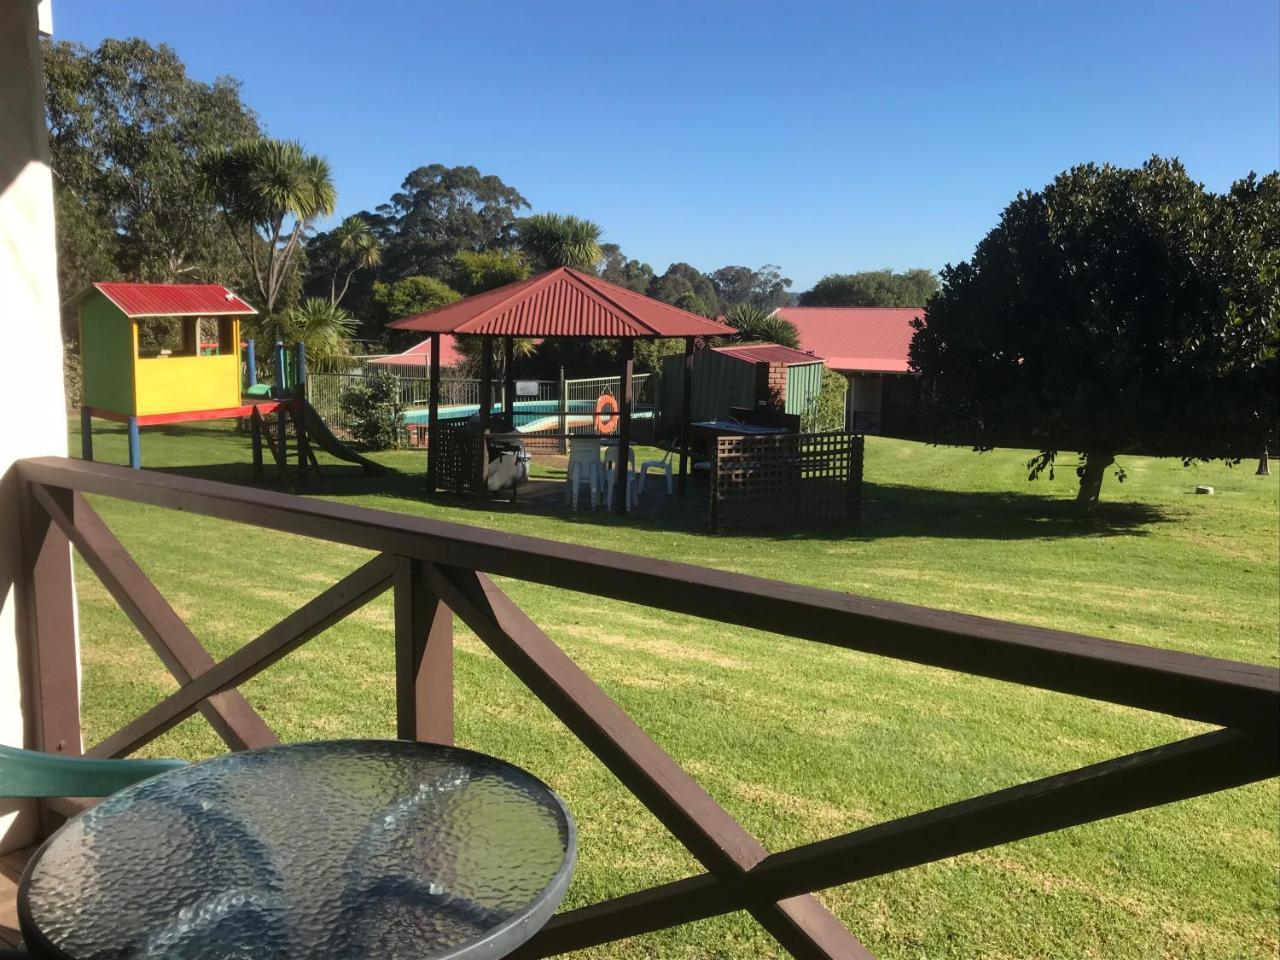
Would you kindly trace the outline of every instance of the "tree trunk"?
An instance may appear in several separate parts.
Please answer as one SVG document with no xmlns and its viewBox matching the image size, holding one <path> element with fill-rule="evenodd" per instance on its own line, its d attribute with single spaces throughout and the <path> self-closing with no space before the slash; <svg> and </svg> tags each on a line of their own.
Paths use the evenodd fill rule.
<svg viewBox="0 0 1280 960">
<path fill-rule="evenodd" d="M 1260 476 L 1270 476 L 1269 461 L 1269 454 L 1267 444 L 1264 443 L 1260 454 L 1256 474 Z"/>
<path fill-rule="evenodd" d="M 1095 451 L 1083 453 L 1085 463 L 1080 472 L 1080 483 L 1075 505 L 1084 512 L 1091 512 L 1098 504 L 1101 486 L 1107 469 L 1114 461 L 1114 453 Z"/>
</svg>

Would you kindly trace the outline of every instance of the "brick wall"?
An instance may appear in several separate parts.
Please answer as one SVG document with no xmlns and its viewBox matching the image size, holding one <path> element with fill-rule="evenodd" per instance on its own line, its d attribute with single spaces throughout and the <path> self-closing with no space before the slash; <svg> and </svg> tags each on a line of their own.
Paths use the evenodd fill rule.
<svg viewBox="0 0 1280 960">
<path fill-rule="evenodd" d="M 787 386 L 787 366 L 783 363 L 774 363 L 763 362 L 756 364 L 757 404 L 761 403 L 780 412 L 785 409 Z"/>
</svg>

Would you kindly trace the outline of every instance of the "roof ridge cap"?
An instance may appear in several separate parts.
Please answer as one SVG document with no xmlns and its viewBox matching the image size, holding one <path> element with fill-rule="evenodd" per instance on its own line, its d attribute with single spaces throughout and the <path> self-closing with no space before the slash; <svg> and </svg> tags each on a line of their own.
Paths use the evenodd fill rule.
<svg viewBox="0 0 1280 960">
<path fill-rule="evenodd" d="M 566 274 L 579 285 L 584 287 L 596 296 L 605 300 L 628 317 L 632 323 L 644 330 L 649 331 L 649 335 L 657 337 L 657 332 L 651 326 L 643 321 L 637 314 L 606 292 L 595 287 L 593 283 L 588 280 L 586 274 L 568 267 L 564 267 Z M 592 276 L 591 280 L 599 279 Z"/>
</svg>

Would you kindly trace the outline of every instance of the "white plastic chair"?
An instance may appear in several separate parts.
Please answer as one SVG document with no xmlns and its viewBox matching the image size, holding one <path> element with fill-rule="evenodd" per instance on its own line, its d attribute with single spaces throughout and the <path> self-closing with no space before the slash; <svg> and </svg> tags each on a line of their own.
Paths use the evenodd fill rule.
<svg viewBox="0 0 1280 960">
<path fill-rule="evenodd" d="M 618 469 L 618 448 L 615 444 L 604 447 L 603 469 L 605 480 L 605 503 L 610 506 L 613 502 L 613 495 Z M 633 484 L 637 476 L 635 468 L 635 452 L 633 448 L 628 448 L 628 467 L 626 481 L 626 492 L 628 503 L 634 506 L 638 502 L 636 488 Z"/>
<path fill-rule="evenodd" d="M 656 470 L 661 468 L 665 473 L 666 488 L 668 496 L 673 493 L 673 477 L 671 463 L 673 452 L 668 450 L 662 459 L 642 461 L 640 468 L 637 485 L 637 498 L 643 494 L 647 472 L 652 468 Z"/>
<path fill-rule="evenodd" d="M 593 509 L 597 506 L 603 486 L 603 469 L 600 458 L 600 443 L 592 439 L 576 440 L 571 441 L 568 467 L 566 473 L 567 486 L 565 493 L 566 505 L 572 504 L 572 509 L 577 510 L 580 487 L 584 481 L 588 485 L 591 504 Z"/>
</svg>

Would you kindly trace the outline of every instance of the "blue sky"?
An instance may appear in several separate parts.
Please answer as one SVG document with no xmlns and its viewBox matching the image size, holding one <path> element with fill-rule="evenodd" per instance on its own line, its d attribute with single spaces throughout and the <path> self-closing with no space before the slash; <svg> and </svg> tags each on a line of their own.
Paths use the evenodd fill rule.
<svg viewBox="0 0 1280 960">
<path fill-rule="evenodd" d="M 967 257 L 1018 189 L 1041 186 L 1066 166 L 1086 161 L 1136 165 L 1152 153 L 1181 156 L 1194 177 L 1219 190 L 1243 173 L 1280 167 L 1280 6 L 1275 0 L 1212 2 L 1018 2 L 668 3 L 364 2 L 54 0 L 55 37 L 94 44 L 106 36 L 138 36 L 172 45 L 198 79 L 233 74 L 272 135 L 297 139 L 331 160 L 343 215 L 384 202 L 412 168 L 429 163 L 472 164 L 518 188 L 535 208 L 589 216 L 628 253 L 662 270 L 675 259 L 709 270 L 728 264 L 778 263 L 801 291 L 826 273 L 878 268 L 938 267 Z"/>
</svg>

